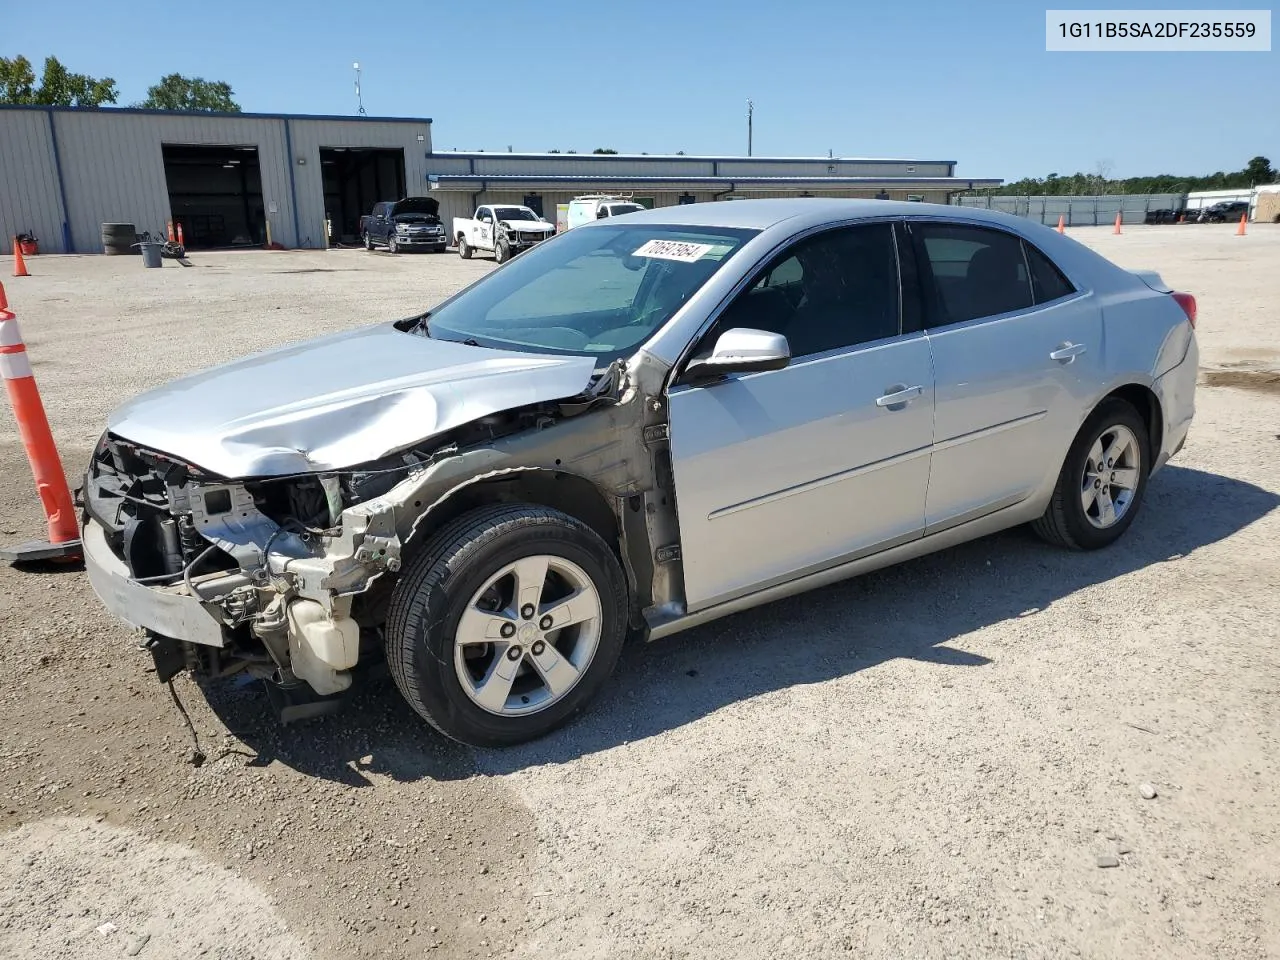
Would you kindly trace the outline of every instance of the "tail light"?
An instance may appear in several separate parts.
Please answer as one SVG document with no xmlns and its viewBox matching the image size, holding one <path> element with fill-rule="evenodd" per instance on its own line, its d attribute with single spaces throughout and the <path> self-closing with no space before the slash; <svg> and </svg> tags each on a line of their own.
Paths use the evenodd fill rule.
<svg viewBox="0 0 1280 960">
<path fill-rule="evenodd" d="M 1189 293 L 1177 292 L 1173 292 L 1172 296 L 1185 313 L 1189 322 L 1194 330 L 1197 319 L 1197 305 L 1195 297 Z"/>
</svg>

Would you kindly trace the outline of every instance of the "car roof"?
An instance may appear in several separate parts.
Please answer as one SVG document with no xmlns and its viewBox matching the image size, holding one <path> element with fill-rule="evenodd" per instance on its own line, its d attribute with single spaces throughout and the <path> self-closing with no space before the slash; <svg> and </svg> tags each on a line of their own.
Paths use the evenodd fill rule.
<svg viewBox="0 0 1280 960">
<path fill-rule="evenodd" d="M 810 198 L 799 197 L 782 199 L 751 199 L 697 203 L 663 207 L 628 214 L 628 223 L 648 223 L 670 225 L 736 228 L 763 230 L 797 219 L 816 224 L 827 221 L 890 216 L 945 217 L 949 219 L 1007 225 L 1018 217 L 978 208 L 916 202 L 868 199 Z"/>
</svg>

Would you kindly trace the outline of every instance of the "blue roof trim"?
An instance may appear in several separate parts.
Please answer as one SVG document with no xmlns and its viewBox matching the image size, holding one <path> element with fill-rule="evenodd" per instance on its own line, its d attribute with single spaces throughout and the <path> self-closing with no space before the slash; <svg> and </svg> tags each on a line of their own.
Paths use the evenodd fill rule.
<svg viewBox="0 0 1280 960">
<path fill-rule="evenodd" d="M 712 177 L 692 175 L 647 176 L 643 175 L 538 175 L 432 174 L 427 179 L 433 183 L 480 183 L 493 185 L 541 182 L 574 184 L 581 183 L 694 183 L 711 185 L 778 184 L 828 185 L 835 184 L 872 185 L 902 183 L 947 186 L 981 184 L 1001 185 L 1004 179 L 992 178 L 893 176 L 816 176 L 810 177 L 728 176 Z"/>
<path fill-rule="evenodd" d="M 484 158 L 589 160 L 602 163 L 631 160 L 702 161 L 754 163 L 825 163 L 829 164 L 852 163 L 883 163 L 921 165 L 955 165 L 959 161 L 943 160 L 861 157 L 776 157 L 731 155 L 621 154 L 564 153 L 456 151 L 434 150 L 427 154 L 428 159 L 433 157 Z"/>
<path fill-rule="evenodd" d="M 0 110 L 27 110 L 53 112 L 162 116 L 196 117 L 222 119 L 264 119 L 273 120 L 378 122 L 432 124 L 431 118 L 371 117 L 352 115 L 315 115 L 284 113 L 267 113 L 245 112 L 236 113 L 201 111 L 159 110 L 130 107 L 89 107 L 46 105 L 0 104 Z"/>
</svg>

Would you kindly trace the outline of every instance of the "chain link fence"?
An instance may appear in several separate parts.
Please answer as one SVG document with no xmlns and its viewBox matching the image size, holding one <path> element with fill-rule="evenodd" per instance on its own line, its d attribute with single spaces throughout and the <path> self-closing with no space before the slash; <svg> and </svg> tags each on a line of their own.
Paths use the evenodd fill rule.
<svg viewBox="0 0 1280 960">
<path fill-rule="evenodd" d="M 952 198 L 953 205 L 997 210 L 1036 220 L 1048 226 L 1056 226 L 1061 215 L 1066 226 L 1108 225 L 1113 223 L 1118 212 L 1124 224 L 1140 224 L 1146 222 L 1175 222 L 1186 208 L 1186 194 L 1150 194 L 1144 195 L 1048 196 L 962 196 Z"/>
</svg>

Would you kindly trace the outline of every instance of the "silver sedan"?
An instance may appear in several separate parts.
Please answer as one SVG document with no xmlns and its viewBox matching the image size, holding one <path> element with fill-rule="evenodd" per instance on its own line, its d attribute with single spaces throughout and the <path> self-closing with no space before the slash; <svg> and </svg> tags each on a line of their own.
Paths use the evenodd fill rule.
<svg viewBox="0 0 1280 960">
<path fill-rule="evenodd" d="M 306 715 L 339 703 L 364 661 L 383 653 L 402 694 L 439 731 L 472 744 L 497 745 L 538 737 L 564 722 L 606 683 L 627 634 L 658 638 L 775 599 L 1024 523 L 1055 545 L 1084 550 L 1110 546 L 1135 521 L 1150 477 L 1183 446 L 1193 415 L 1197 359 L 1194 299 L 1149 274 L 1131 274 L 1049 228 L 996 213 L 914 203 L 803 199 L 700 204 L 635 213 L 584 226 L 541 244 L 425 314 L 290 347 L 196 375 L 138 398 L 112 416 L 85 478 L 85 542 L 90 578 L 107 607 L 148 633 L 161 680 L 181 669 L 256 673 Z"/>
</svg>

